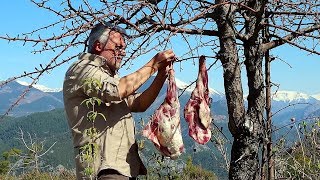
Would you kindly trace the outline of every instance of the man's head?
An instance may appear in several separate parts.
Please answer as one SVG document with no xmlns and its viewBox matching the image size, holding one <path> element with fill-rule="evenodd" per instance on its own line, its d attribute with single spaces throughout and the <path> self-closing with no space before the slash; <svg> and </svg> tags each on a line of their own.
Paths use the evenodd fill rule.
<svg viewBox="0 0 320 180">
<path fill-rule="evenodd" d="M 109 23 L 98 23 L 91 31 L 88 41 L 88 52 L 90 53 L 99 55 L 103 57 L 107 60 L 106 65 L 113 71 L 117 71 L 120 67 L 121 61 L 123 57 L 124 55 L 125 57 L 125 49 L 126 45 L 125 43 L 124 36 L 126 36 L 125 31 L 121 28 L 117 26 L 114 26 Z"/>
</svg>

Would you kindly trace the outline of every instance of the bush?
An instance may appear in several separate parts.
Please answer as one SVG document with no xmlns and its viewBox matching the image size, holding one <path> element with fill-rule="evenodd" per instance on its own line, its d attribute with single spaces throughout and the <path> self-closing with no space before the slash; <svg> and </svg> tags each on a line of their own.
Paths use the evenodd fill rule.
<svg viewBox="0 0 320 180">
<path fill-rule="evenodd" d="M 186 180 L 213 180 L 218 179 L 216 175 L 213 172 L 206 170 L 199 166 L 193 164 L 192 161 L 191 157 L 188 157 L 186 164 L 186 166 L 183 171 L 183 173 L 181 179 Z"/>
<path fill-rule="evenodd" d="M 24 180 L 61 180 L 76 180 L 76 177 L 74 173 L 69 171 L 64 171 L 58 174 L 54 173 L 44 172 L 39 173 L 35 171 L 30 172 L 26 173 L 25 173 L 18 176 L 12 176 L 6 177 L 6 175 L 0 175 L 0 179 L 15 180 L 19 179 Z"/>
<path fill-rule="evenodd" d="M 319 133 L 320 125 L 320 119 L 316 118 L 314 122 L 307 123 L 303 121 L 297 125 L 291 126 L 294 127 L 298 136 L 298 141 L 293 144 L 288 148 L 283 145 L 286 143 L 280 143 L 280 146 L 276 147 L 277 151 L 275 151 L 276 158 L 275 159 L 276 171 L 276 175 L 278 178 L 297 179 L 320 179 L 320 131 Z"/>
</svg>

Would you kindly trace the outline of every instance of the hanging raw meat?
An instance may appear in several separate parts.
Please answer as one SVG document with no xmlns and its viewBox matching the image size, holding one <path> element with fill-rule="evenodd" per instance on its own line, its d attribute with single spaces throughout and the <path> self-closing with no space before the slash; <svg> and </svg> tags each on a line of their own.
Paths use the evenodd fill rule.
<svg viewBox="0 0 320 180">
<path fill-rule="evenodd" d="M 152 141 L 157 149 L 164 155 L 170 157 L 171 159 L 175 159 L 182 153 L 184 149 L 181 132 L 180 121 L 180 105 L 177 94 L 177 89 L 174 77 L 174 72 L 172 64 L 170 70 L 166 73 L 168 73 L 168 83 L 167 94 L 165 100 L 158 109 L 157 109 L 149 122 L 146 126 L 143 131 L 143 135 Z"/>
<path fill-rule="evenodd" d="M 188 124 L 189 128 L 189 134 L 194 140 L 200 144 L 204 144 L 208 142 L 211 138 L 211 134 L 210 125 L 212 120 L 210 112 L 210 101 L 208 85 L 208 76 L 205 63 L 205 57 L 201 55 L 199 62 L 199 72 L 197 81 L 196 86 L 191 95 L 190 99 L 187 103 L 184 109 L 184 116 Z"/>
</svg>

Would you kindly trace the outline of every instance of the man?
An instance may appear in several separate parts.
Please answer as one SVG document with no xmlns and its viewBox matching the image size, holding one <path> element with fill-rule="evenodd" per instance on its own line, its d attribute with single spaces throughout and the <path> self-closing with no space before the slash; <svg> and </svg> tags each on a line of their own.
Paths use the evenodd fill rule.
<svg viewBox="0 0 320 180">
<path fill-rule="evenodd" d="M 120 27 L 111 25 L 107 23 L 98 23 L 92 30 L 89 36 L 88 43 L 88 53 L 84 53 L 79 56 L 79 60 L 72 64 L 66 73 L 63 89 L 64 97 L 64 102 L 69 125 L 72 131 L 75 154 L 77 179 L 88 179 L 84 172 L 87 165 L 81 157 L 81 148 L 89 142 L 90 138 L 84 131 L 94 125 L 87 120 L 87 115 L 90 110 L 86 106 L 83 101 L 91 97 L 99 97 L 104 102 L 99 106 L 94 106 L 96 112 L 103 113 L 106 119 L 98 115 L 95 120 L 94 126 L 98 131 L 95 142 L 98 146 L 96 155 L 94 161 L 94 170 L 93 174 L 99 179 L 132 179 L 141 174 L 146 174 L 146 170 L 138 154 L 138 150 L 134 135 L 134 121 L 130 112 L 143 112 L 150 106 L 157 96 L 166 79 L 166 67 L 175 59 L 175 55 L 172 50 L 163 51 L 154 56 L 148 63 L 135 72 L 119 79 L 117 73 L 124 55 L 126 46 L 124 37 L 125 33 Z M 101 90 L 93 91 L 86 88 L 84 81 L 91 78 L 99 80 L 102 84 Z M 153 82 L 147 90 L 140 94 L 134 92 L 156 72 L 158 72 Z"/>
</svg>

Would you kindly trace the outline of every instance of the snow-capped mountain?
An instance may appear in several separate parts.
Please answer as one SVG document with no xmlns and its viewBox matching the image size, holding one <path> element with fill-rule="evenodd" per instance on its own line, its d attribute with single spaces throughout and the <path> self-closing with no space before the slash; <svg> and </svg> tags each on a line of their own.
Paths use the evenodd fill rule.
<svg viewBox="0 0 320 180">
<path fill-rule="evenodd" d="M 34 84 L 36 85 L 33 85 L 33 87 L 41 91 L 46 92 L 58 92 L 62 91 L 62 88 L 50 88 L 43 85 L 38 84 Z M 30 83 L 22 81 L 17 80 L 18 83 L 24 86 L 29 86 L 30 84 Z"/>
<path fill-rule="evenodd" d="M 272 98 L 272 100 L 277 101 L 283 101 L 288 103 L 293 102 L 308 102 L 316 100 L 317 99 L 312 96 L 304 93 L 293 91 L 278 91 L 275 93 L 273 93 Z"/>
<path fill-rule="evenodd" d="M 187 83 L 180 80 L 176 78 L 175 77 L 176 84 L 179 89 L 184 89 L 191 83 L 187 84 Z M 215 94 L 219 95 L 224 96 L 224 94 L 214 89 L 209 87 L 209 90 L 210 94 Z M 193 91 L 196 85 L 196 83 L 193 83 L 191 86 L 186 89 L 186 91 L 191 92 Z"/>
<path fill-rule="evenodd" d="M 312 97 L 320 101 L 320 93 L 318 94 L 311 95 Z"/>
<path fill-rule="evenodd" d="M 52 92 L 52 89 L 49 93 L 46 87 L 47 92 L 45 92 L 36 88 L 31 88 L 28 92 L 9 113 L 10 116 L 22 116 L 36 112 L 47 111 L 57 108 L 63 108 L 63 100 L 62 91 L 56 92 Z M 0 108 L 0 114 L 6 112 L 19 98 L 25 91 L 29 85 L 28 83 L 20 82 L 13 81 L 5 85 L 4 87 L 0 88 L 0 101 L 1 99 Z"/>
<path fill-rule="evenodd" d="M 320 101 L 316 99 L 313 95 L 309 95 L 304 93 L 293 91 L 278 91 L 275 93 L 273 93 L 272 100 L 272 110 L 274 114 L 273 119 L 275 124 L 282 124 L 282 125 L 290 123 L 290 119 L 294 118 L 298 120 L 307 119 L 311 117 L 319 115 L 316 111 L 320 109 Z"/>
<path fill-rule="evenodd" d="M 188 86 L 192 83 L 188 83 L 184 82 L 177 78 L 175 78 L 176 84 L 179 90 L 184 90 L 185 88 L 185 92 L 189 93 L 193 93 L 192 92 L 194 89 L 196 85 L 196 83 L 194 83 L 190 86 Z M 212 97 L 213 95 L 213 101 L 217 101 L 223 99 L 225 97 L 224 93 L 218 91 L 214 89 L 209 87 L 209 91 L 211 95 Z"/>
</svg>

